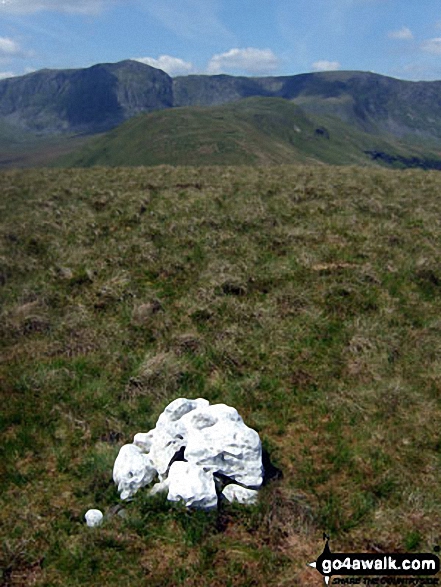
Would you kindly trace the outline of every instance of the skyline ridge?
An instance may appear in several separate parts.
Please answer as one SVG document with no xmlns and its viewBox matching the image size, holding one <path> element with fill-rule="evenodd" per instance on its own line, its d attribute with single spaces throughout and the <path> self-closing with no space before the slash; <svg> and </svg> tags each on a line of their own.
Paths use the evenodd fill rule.
<svg viewBox="0 0 441 587">
<path fill-rule="evenodd" d="M 239 5 L 232 0 L 136 0 L 5 0 L 0 5 L 0 78 L 20 75 L 47 67 L 51 69 L 84 68 L 94 63 L 117 62 L 128 57 L 157 67 L 173 76 L 189 74 L 284 75 L 315 71 L 343 70 L 348 71 L 370 71 L 400 79 L 428 81 L 441 78 L 441 9 L 437 0 L 427 0 L 423 3 L 404 3 L 397 0 L 284 0 L 256 4 L 246 0 Z"/>
<path fill-rule="evenodd" d="M 315 71 L 313 70 L 296 73 L 257 75 L 251 75 L 228 73 L 210 73 L 206 72 L 171 75 L 165 70 L 158 66 L 148 64 L 136 59 L 131 58 L 127 58 L 116 61 L 108 61 L 98 62 L 82 67 L 44 67 L 18 75 L 0 78 L 0 84 L 7 80 L 21 78 L 44 72 L 82 71 L 101 66 L 111 66 L 120 65 L 126 63 L 133 63 L 140 64 L 145 67 L 161 71 L 173 79 L 191 77 L 226 77 L 255 79 L 270 78 L 284 78 L 297 77 L 309 75 L 319 75 L 328 76 L 346 74 L 366 74 L 414 84 L 423 83 L 435 83 L 441 81 L 441 72 L 439 79 L 423 80 L 411 80 L 370 70 L 356 69 L 342 69 Z"/>
</svg>

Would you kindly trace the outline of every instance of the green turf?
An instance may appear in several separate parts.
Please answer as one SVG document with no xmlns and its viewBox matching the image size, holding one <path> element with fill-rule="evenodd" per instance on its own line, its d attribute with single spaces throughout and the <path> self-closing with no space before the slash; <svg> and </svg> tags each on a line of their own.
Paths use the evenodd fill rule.
<svg viewBox="0 0 441 587">
<path fill-rule="evenodd" d="M 305 565 L 321 554 L 323 530 L 331 534 L 331 547 L 338 552 L 430 552 L 441 539 L 441 403 L 441 233 L 441 175 L 432 172 L 322 166 L 238 167 L 159 167 L 8 171 L 0 173 L 1 213 L 0 291 L 2 296 L 0 385 L 1 395 L 0 492 L 1 559 L 4 585 L 71 586 L 170 586 L 321 585 L 320 574 Z M 160 498 L 150 500 L 142 490 L 126 507 L 126 517 L 114 515 L 99 529 L 85 528 L 84 513 L 93 506 L 107 512 L 120 501 L 111 479 L 113 463 L 120 446 L 140 431 L 148 431 L 171 399 L 198 396 L 235 406 L 248 425 L 258 430 L 273 463 L 283 471 L 283 478 L 265 486 L 255 507 L 224 506 L 218 514 L 191 513 Z"/>
<path fill-rule="evenodd" d="M 334 117 L 306 113 L 292 102 L 279 98 L 250 98 L 237 102 L 217 107 L 183 107 L 137 116 L 58 161 L 57 165 L 86 167 L 96 165 L 116 166 L 169 164 L 174 165 L 263 165 L 297 163 L 319 164 L 324 163 L 341 165 L 348 164 L 375 165 L 367 151 L 382 151 L 391 155 L 437 157 L 426 145 L 405 144 L 386 134 L 369 134 Z"/>
</svg>

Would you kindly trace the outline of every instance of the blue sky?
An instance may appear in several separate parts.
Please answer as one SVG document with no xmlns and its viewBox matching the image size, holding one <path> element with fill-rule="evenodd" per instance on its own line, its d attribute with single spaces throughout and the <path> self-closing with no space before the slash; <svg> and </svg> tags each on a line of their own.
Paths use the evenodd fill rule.
<svg viewBox="0 0 441 587">
<path fill-rule="evenodd" d="M 85 67 L 101 62 L 114 62 L 126 59 L 137 59 L 165 70 L 172 76 L 192 73 L 227 73 L 235 75 L 286 75 L 323 70 L 364 70 L 409 80 L 426 80 L 441 79 L 441 0 L 109 0 L 0 0 L 0 77 L 4 78 L 44 68 L 68 68 Z"/>
</svg>

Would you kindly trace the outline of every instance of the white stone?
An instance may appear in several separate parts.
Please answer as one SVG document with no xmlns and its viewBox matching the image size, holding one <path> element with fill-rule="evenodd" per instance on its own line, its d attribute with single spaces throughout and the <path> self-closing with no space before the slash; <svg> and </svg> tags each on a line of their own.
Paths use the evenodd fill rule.
<svg viewBox="0 0 441 587">
<path fill-rule="evenodd" d="M 159 417 L 155 428 L 147 434 L 150 442 L 149 457 L 158 474 L 160 481 L 166 479 L 170 463 L 177 452 L 186 445 L 187 439 L 187 430 L 181 421 L 183 416 L 196 409 L 202 406 L 208 406 L 209 402 L 203 398 L 199 398 L 195 400 L 189 400 L 185 398 L 178 398 L 168 405 Z"/>
<path fill-rule="evenodd" d="M 204 406 L 208 406 L 209 404 L 208 400 L 201 398 L 195 400 L 191 400 L 184 398 L 178 398 L 168 405 L 159 417 L 155 428 L 165 427 L 169 427 L 172 422 L 175 422 L 191 411 Z"/>
<path fill-rule="evenodd" d="M 152 465 L 158 473 L 160 481 L 163 481 L 167 476 L 170 463 L 175 455 L 186 443 L 184 436 L 185 431 L 180 429 L 178 425 L 175 432 L 173 433 L 172 429 L 165 428 L 156 428 L 154 431 L 151 447 L 148 455 L 151 461 Z"/>
<path fill-rule="evenodd" d="M 170 480 L 166 479 L 164 481 L 156 483 L 149 491 L 149 495 L 155 495 L 159 493 L 168 493 L 169 487 L 169 481 Z"/>
<path fill-rule="evenodd" d="M 263 481 L 262 453 L 260 439 L 257 432 L 245 425 L 237 410 L 223 404 L 219 404 L 199 408 L 187 414 L 180 419 L 181 423 L 185 425 L 187 441 L 184 456 L 187 461 L 203 467 L 213 473 L 217 472 L 227 476 L 241 484 L 255 488 L 260 487 Z"/>
<path fill-rule="evenodd" d="M 236 501 L 242 504 L 250 505 L 257 503 L 258 494 L 257 490 L 250 489 L 234 484 L 229 484 L 223 490 L 222 494 L 228 501 L 232 502 Z"/>
<path fill-rule="evenodd" d="M 206 509 L 212 509 L 217 507 L 218 500 L 213 475 L 197 465 L 193 463 L 177 461 L 171 465 L 168 476 L 169 488 L 167 499 L 171 501 L 183 501 L 186 506 L 195 508 Z"/>
<path fill-rule="evenodd" d="M 151 448 L 152 443 L 153 439 L 153 435 L 154 431 L 152 430 L 147 433 L 137 433 L 134 437 L 133 444 L 137 446 L 144 452 L 148 452 Z"/>
<path fill-rule="evenodd" d="M 103 520 L 103 514 L 100 510 L 96 509 L 91 509 L 86 512 L 85 517 L 86 523 L 88 527 L 95 527 L 101 525 L 101 524 Z"/>
<path fill-rule="evenodd" d="M 219 473 L 242 485 L 255 489 L 261 486 L 263 479 L 262 452 L 259 434 L 245 424 L 235 408 L 222 404 L 211 405 L 203 397 L 193 400 L 178 398 L 169 404 L 159 417 L 155 428 L 149 432 L 136 434 L 133 444 L 123 446 L 115 462 L 113 475 L 122 499 L 130 498 L 142 487 L 150 483 L 157 474 L 160 482 L 150 490 L 152 495 L 161 491 L 168 491 L 168 500 L 183 500 L 188 507 L 210 508 L 216 506 L 217 498 L 213 473 Z M 246 499 L 239 489 L 237 500 Z"/>
<path fill-rule="evenodd" d="M 113 481 L 117 484 L 121 499 L 127 499 L 131 497 L 142 487 L 149 484 L 155 477 L 156 471 L 149 457 L 141 451 L 139 447 L 133 444 L 128 444 L 121 447 L 113 468 Z"/>
</svg>

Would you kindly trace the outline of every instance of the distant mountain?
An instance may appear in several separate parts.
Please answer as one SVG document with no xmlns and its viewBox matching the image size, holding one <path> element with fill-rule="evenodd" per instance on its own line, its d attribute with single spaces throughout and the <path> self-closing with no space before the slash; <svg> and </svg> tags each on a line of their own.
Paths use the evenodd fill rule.
<svg viewBox="0 0 441 587">
<path fill-rule="evenodd" d="M 0 120 L 26 130 L 43 133 L 82 132 L 93 133 L 107 130 L 140 113 L 180 106 L 207 106 L 220 105 L 251 97 L 275 97 L 289 99 L 309 112 L 335 116 L 368 132 L 387 132 L 395 136 L 404 136 L 410 133 L 425 137 L 441 138 L 441 82 L 408 82 L 368 72 L 346 71 L 322 72 L 279 77 L 238 77 L 226 75 L 190 75 L 173 79 L 164 72 L 139 62 L 128 60 L 112 64 L 99 64 L 85 69 L 63 70 L 41 70 L 24 76 L 0 80 Z"/>
<path fill-rule="evenodd" d="M 421 152 L 399 142 L 366 133 L 335 118 L 308 114 L 292 102 L 279 98 L 248 98 L 233 103 L 209 107 L 183 107 L 137 116 L 99 138 L 92 140 L 76 152 L 61 159 L 58 163 L 63 166 L 87 166 L 99 165 L 118 166 L 166 164 L 177 165 L 237 165 L 311 163 L 350 164 L 383 164 L 399 166 L 430 166 L 431 159 Z M 393 159 L 383 159 L 381 154 Z"/>
<path fill-rule="evenodd" d="M 388 133 L 394 136 L 403 137 L 409 134 L 424 138 L 431 137 L 441 140 L 441 82 L 414 82 L 404 81 L 368 72 L 335 71 L 304 74 L 282 77 L 250 78 L 221 75 L 217 76 L 188 76 L 175 78 L 173 82 L 174 106 L 185 106 L 198 105 L 203 106 L 218 105 L 252 96 L 279 97 L 292 101 L 308 112 L 324 115 L 333 115 L 350 124 L 354 124 L 362 131 Z"/>
<path fill-rule="evenodd" d="M 135 61 L 124 61 L 116 64 L 100 64 L 86 69 L 66 70 L 42 70 L 19 77 L 11 78 L 0 81 L 0 120 L 23 130 L 43 134 L 70 133 L 95 133 L 110 129 L 138 113 L 173 107 L 172 80 L 165 72 Z"/>
<path fill-rule="evenodd" d="M 27 157 L 26 149 L 34 151 L 39 138 L 59 137 L 58 143 L 47 143 L 48 163 L 55 157 L 58 146 L 65 153 L 79 145 L 70 139 L 73 135 L 99 134 L 114 129 L 138 114 L 167 110 L 179 110 L 184 107 L 212 107 L 238 103 L 247 98 L 284 99 L 286 103 L 302 108 L 295 115 L 307 117 L 313 127 L 319 126 L 322 118 L 335 129 L 328 145 L 338 136 L 346 134 L 357 137 L 363 147 L 363 157 L 382 164 L 407 165 L 409 160 L 420 166 L 437 166 L 441 156 L 441 82 L 409 82 L 367 72 L 348 71 L 324 72 L 278 77 L 256 77 L 192 75 L 172 79 L 165 72 L 138 62 L 130 60 L 112 64 L 99 64 L 85 69 L 67 70 L 43 70 L 23 76 L 0 81 L 0 166 L 9 165 L 9 161 L 21 161 L 23 165 L 32 164 L 33 158 Z M 214 123 L 209 113 L 187 111 L 186 117 L 196 128 L 193 138 L 202 136 L 202 120 L 209 130 Z M 166 126 L 178 121 L 181 126 L 178 135 L 185 134 L 184 115 L 170 113 L 170 117 L 151 118 L 152 132 L 156 132 L 161 119 Z M 231 124 L 233 115 L 242 117 L 245 111 L 233 108 L 228 115 Z M 264 132 L 253 119 L 253 132 Z M 174 131 L 169 129 L 169 141 L 175 141 Z M 69 145 L 63 145 L 65 135 L 69 137 Z M 229 158 L 218 154 L 213 160 Z M 242 122 L 234 119 L 244 133 Z M 130 128 L 121 129 L 121 137 Z M 348 162 L 359 156 L 351 155 Z M 277 116 L 271 107 L 271 116 Z M 237 154 L 237 144 L 233 151 Z"/>
</svg>

